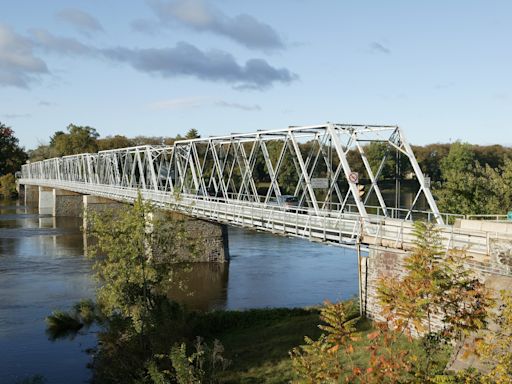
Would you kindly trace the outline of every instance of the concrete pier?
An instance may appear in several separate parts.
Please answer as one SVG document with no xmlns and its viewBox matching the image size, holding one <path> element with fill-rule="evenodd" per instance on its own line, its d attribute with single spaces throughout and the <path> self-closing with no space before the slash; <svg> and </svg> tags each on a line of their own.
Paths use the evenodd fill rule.
<svg viewBox="0 0 512 384">
<path fill-rule="evenodd" d="M 24 201 L 25 205 L 33 206 L 37 206 L 39 202 L 39 188 L 38 186 L 28 185 L 24 185 Z"/>
<path fill-rule="evenodd" d="M 54 205 L 54 199 L 53 188 L 43 187 L 39 187 L 39 203 L 38 201 L 39 214 L 46 214 L 53 215 Z"/>
</svg>

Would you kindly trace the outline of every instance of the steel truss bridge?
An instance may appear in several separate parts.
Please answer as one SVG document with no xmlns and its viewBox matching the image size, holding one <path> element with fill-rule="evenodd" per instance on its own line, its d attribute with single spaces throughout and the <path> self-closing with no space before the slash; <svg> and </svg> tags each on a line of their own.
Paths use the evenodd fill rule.
<svg viewBox="0 0 512 384">
<path fill-rule="evenodd" d="M 171 146 L 140 146 L 67 156 L 26 164 L 22 168 L 21 184 L 46 186 L 128 202 L 133 202 L 139 192 L 157 207 L 178 211 L 201 219 L 241 226 L 343 246 L 368 245 L 380 245 L 404 249 L 413 242 L 411 220 L 428 220 L 439 224 L 447 247 L 468 247 L 477 254 L 489 255 L 489 235 L 459 230 L 445 223 L 453 219 L 456 215 L 441 214 L 431 193 L 429 185 L 402 130 L 397 126 L 360 125 L 327 123 L 322 125 L 305 126 L 177 141 Z M 385 191 L 383 175 L 391 167 L 406 167 L 409 174 L 408 190 L 413 190 L 413 198 L 401 203 L 396 198 L 398 185 L 392 184 L 393 196 L 389 196 L 389 185 Z M 297 198 L 297 206 L 284 206 L 279 203 L 284 195 L 291 195 Z M 376 150 L 380 153 L 377 158 L 366 153 Z M 420 201 L 424 209 L 416 209 Z M 362 184 L 366 190 L 361 197 Z"/>
</svg>

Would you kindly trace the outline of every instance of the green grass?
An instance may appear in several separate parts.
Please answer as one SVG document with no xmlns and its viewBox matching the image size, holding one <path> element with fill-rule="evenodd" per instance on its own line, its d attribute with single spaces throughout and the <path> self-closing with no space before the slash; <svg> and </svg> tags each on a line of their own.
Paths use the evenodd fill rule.
<svg viewBox="0 0 512 384">
<path fill-rule="evenodd" d="M 221 376 L 221 383 L 288 383 L 292 377 L 291 362 L 288 352 L 295 347 L 303 343 L 305 335 L 316 338 L 320 333 L 318 327 L 319 319 L 317 310 L 289 309 L 267 309 L 263 310 L 252 310 L 244 312 L 223 312 L 223 318 L 232 316 L 238 320 L 232 323 L 233 327 L 227 327 L 221 332 L 214 335 L 221 341 L 226 351 L 225 356 L 232 361 L 230 367 Z"/>
<path fill-rule="evenodd" d="M 240 383 L 244 384 L 267 383 L 271 384 L 288 383 L 294 378 L 289 351 L 304 343 L 304 335 L 316 340 L 321 332 L 318 327 L 319 321 L 319 309 L 263 309 L 243 311 L 218 311 L 201 315 L 198 319 L 194 329 L 210 340 L 215 338 L 221 341 L 225 349 L 224 356 L 232 361 L 228 369 L 221 374 L 221 383 L 229 384 Z M 370 355 L 366 347 L 370 344 L 367 335 L 374 330 L 369 320 L 363 319 L 357 323 L 357 340 L 353 342 L 355 352 L 350 356 L 356 366 L 366 367 Z M 408 348 L 411 353 L 419 357 L 418 364 L 423 364 L 424 359 L 419 340 L 412 345 L 404 338 L 398 345 L 398 349 Z M 436 364 L 441 371 L 444 366 L 451 352 L 447 349 L 438 356 Z"/>
</svg>

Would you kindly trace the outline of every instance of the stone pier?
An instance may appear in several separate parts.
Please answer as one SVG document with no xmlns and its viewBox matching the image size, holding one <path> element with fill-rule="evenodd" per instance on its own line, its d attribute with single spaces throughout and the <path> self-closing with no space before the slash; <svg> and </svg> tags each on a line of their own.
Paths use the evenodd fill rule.
<svg viewBox="0 0 512 384">
<path fill-rule="evenodd" d="M 52 216 L 62 216 L 81 217 L 83 213 L 84 201 L 82 194 L 70 191 L 59 189 L 53 189 L 53 198 L 54 202 Z"/>
<path fill-rule="evenodd" d="M 45 214 L 53 215 L 54 205 L 54 195 L 53 188 L 43 187 L 39 187 L 39 199 L 38 206 L 40 215 Z"/>
<path fill-rule="evenodd" d="M 91 214 L 97 214 L 101 215 L 102 212 L 119 210 L 126 206 L 126 204 L 113 200 L 106 198 L 90 195 L 81 196 L 82 200 L 83 214 L 83 232 L 84 252 L 87 256 L 87 250 L 91 245 L 95 244 L 94 239 L 91 238 L 88 233 L 90 222 L 89 224 L 87 216 Z"/>
<path fill-rule="evenodd" d="M 229 261 L 228 231 L 225 224 L 214 223 L 187 216 L 176 212 L 166 212 L 160 211 L 157 216 L 161 222 L 161 226 L 159 236 L 165 236 L 167 226 L 169 226 L 169 231 L 182 231 L 186 239 L 187 247 L 178 250 L 177 258 L 183 258 L 183 261 L 204 262 L 225 262 Z"/>
<path fill-rule="evenodd" d="M 227 225 L 214 223 L 190 217 L 179 213 L 157 210 L 153 216 L 152 223 L 148 223 L 149 227 L 157 228 L 155 235 L 159 238 L 156 244 L 167 244 L 161 249 L 153 249 L 158 253 L 167 253 L 171 249 L 176 258 L 174 261 L 193 262 L 225 262 L 229 260 L 228 239 Z M 83 218 L 84 242 L 85 249 L 92 244 L 93 239 L 86 234 L 90 224 L 87 220 L 87 216 L 91 213 L 100 214 L 107 211 L 113 211 L 115 216 L 117 211 L 128 205 L 123 203 L 100 197 L 85 195 L 83 199 L 84 214 Z M 186 241 L 173 242 L 178 230 Z M 152 225 L 158 221 L 158 225 Z"/>
</svg>

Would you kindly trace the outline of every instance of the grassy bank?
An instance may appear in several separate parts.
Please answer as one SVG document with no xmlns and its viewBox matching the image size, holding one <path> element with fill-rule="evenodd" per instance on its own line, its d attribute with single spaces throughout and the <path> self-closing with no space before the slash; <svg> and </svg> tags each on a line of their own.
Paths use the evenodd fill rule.
<svg viewBox="0 0 512 384">
<path fill-rule="evenodd" d="M 224 356 L 233 361 L 228 369 L 221 374 L 221 383 L 231 384 L 238 383 L 270 383 L 268 384 L 288 383 L 294 378 L 289 351 L 304 343 L 304 335 L 316 339 L 322 333 L 318 327 L 319 322 L 319 309 L 279 309 L 262 309 L 243 311 L 218 311 L 201 315 L 195 328 L 198 333 L 203 335 L 208 339 L 216 338 L 221 341 L 225 349 Z M 358 365 L 365 366 L 369 358 L 368 346 L 369 342 L 367 335 L 374 331 L 370 320 L 362 319 L 357 322 L 354 346 L 355 352 L 351 357 L 352 361 Z M 407 344 L 404 337 L 404 345 L 397 345 L 398 349 L 408 349 L 419 357 L 418 365 L 422 365 L 423 356 L 419 342 L 412 345 Z M 450 353 L 448 349 L 436 359 L 436 364 L 441 370 L 448 360 Z"/>
<path fill-rule="evenodd" d="M 120 377 L 124 377 L 126 382 L 149 382 L 140 378 L 146 376 L 145 369 L 148 358 L 167 355 L 172 345 L 183 342 L 187 342 L 189 355 L 193 352 L 194 341 L 199 335 L 211 346 L 216 338 L 224 347 L 223 357 L 229 359 L 231 363 L 226 370 L 219 372 L 218 381 L 225 384 L 244 383 L 288 383 L 295 378 L 289 351 L 303 344 L 305 335 L 315 340 L 322 334 L 318 326 L 321 322 L 319 309 L 315 308 L 308 309 L 294 308 L 255 309 L 242 311 L 189 312 L 177 304 L 173 304 L 154 321 L 158 326 L 152 329 L 147 336 L 145 345 L 152 345 L 150 350 L 141 349 L 140 340 L 130 329 L 128 321 L 122 320 L 110 322 L 107 330 L 99 334 L 100 353 L 96 355 L 93 368 L 97 383 L 114 383 Z M 351 336 L 353 351 L 350 355 L 339 354 L 340 367 L 352 366 L 367 367 L 370 355 L 369 348 L 371 341 L 367 336 L 375 331 L 370 320 L 360 319 L 356 324 L 356 332 Z M 72 328 L 66 316 L 76 319 L 76 315 L 56 311 L 47 321 L 49 334 L 55 335 L 54 339 L 65 337 L 69 328 L 75 333 L 77 329 L 74 322 Z M 407 342 L 405 337 L 395 344 L 392 353 L 406 350 L 418 357 L 415 363 L 420 370 L 426 360 L 419 341 L 412 344 Z M 432 362 L 440 374 L 445 367 L 450 351 L 446 350 Z M 171 369 L 169 362 L 164 357 L 161 369 Z M 348 313 L 349 318 L 357 318 L 357 313 Z M 79 319 L 84 318 L 81 311 Z"/>
<path fill-rule="evenodd" d="M 207 336 L 219 339 L 225 347 L 225 356 L 232 361 L 227 371 L 223 372 L 221 376 L 221 383 L 287 383 L 292 379 L 291 361 L 288 353 L 293 348 L 303 343 L 305 335 L 316 338 L 321 332 L 318 328 L 319 318 L 319 312 L 315 309 L 259 309 L 240 312 L 232 311 L 213 312 L 204 316 L 205 323 L 214 324 L 213 328 L 203 331 Z"/>
</svg>

